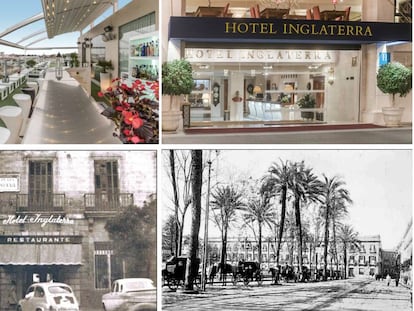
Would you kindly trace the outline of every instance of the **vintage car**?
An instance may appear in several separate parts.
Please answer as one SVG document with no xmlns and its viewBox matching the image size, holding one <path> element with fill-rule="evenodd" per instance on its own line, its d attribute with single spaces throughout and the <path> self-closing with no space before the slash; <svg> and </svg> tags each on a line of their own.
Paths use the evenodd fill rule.
<svg viewBox="0 0 414 311">
<path fill-rule="evenodd" d="M 102 306 L 105 311 L 128 310 L 152 310 L 150 309 L 138 309 L 150 306 L 154 306 L 154 310 L 156 310 L 156 288 L 154 285 L 152 280 L 147 278 L 126 278 L 117 280 L 112 285 L 111 292 L 103 295 L 102 298 Z"/>
<path fill-rule="evenodd" d="M 64 283 L 46 282 L 42 282 L 33 284 L 29 287 L 24 298 L 18 302 L 17 311 L 30 311 L 37 310 L 41 311 L 52 310 L 79 311 L 79 305 L 71 287 Z"/>
</svg>

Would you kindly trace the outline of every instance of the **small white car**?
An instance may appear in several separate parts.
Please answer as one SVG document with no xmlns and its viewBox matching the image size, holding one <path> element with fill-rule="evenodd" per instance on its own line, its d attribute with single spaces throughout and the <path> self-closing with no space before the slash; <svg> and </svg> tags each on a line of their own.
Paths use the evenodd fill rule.
<svg viewBox="0 0 414 311">
<path fill-rule="evenodd" d="M 64 283 L 46 282 L 33 284 L 29 287 L 24 298 L 19 301 L 17 308 L 18 311 L 34 311 L 32 310 L 41 311 L 79 311 L 79 305 L 71 287 Z"/>
<path fill-rule="evenodd" d="M 147 278 L 126 278 L 117 280 L 112 285 L 111 292 L 103 295 L 102 298 L 102 306 L 105 311 L 123 311 L 132 309 L 133 310 L 156 310 L 156 288 L 154 285 L 152 280 Z"/>
</svg>

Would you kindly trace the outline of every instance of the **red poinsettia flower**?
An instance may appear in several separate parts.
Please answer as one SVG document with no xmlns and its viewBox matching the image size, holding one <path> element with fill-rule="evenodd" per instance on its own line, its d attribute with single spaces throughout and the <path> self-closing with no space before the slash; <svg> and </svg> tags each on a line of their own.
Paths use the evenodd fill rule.
<svg viewBox="0 0 414 311">
<path fill-rule="evenodd" d="M 113 91 L 112 87 L 109 87 L 105 90 L 108 92 L 112 92 Z"/>
<path fill-rule="evenodd" d="M 100 97 L 104 97 L 104 93 L 100 91 L 96 94 Z"/>
<path fill-rule="evenodd" d="M 136 144 L 141 142 L 145 142 L 145 140 L 137 136 L 132 136 L 134 137 L 130 137 L 129 139 L 132 143 Z"/>
</svg>

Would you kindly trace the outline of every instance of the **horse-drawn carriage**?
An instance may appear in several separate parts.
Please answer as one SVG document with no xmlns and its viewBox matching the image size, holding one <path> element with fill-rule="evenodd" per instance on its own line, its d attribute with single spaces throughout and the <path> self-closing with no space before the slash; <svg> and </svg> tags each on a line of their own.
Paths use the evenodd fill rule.
<svg viewBox="0 0 414 311">
<path fill-rule="evenodd" d="M 243 281 L 244 284 L 247 285 L 252 281 L 257 281 L 260 286 L 263 282 L 263 278 L 258 262 L 239 262 L 237 266 L 233 266 L 229 264 L 225 264 L 224 267 L 219 263 L 217 272 L 219 275 L 221 280 L 225 282 L 227 275 L 231 274 L 233 284 L 236 285 L 238 281 Z"/>
<path fill-rule="evenodd" d="M 187 257 L 177 257 L 167 262 L 166 263 L 166 267 L 162 271 L 163 282 L 163 286 L 168 286 L 170 289 L 175 290 L 180 286 L 183 286 L 185 281 L 185 277 L 187 261 Z M 193 269 L 192 268 L 193 274 L 194 286 L 200 287 L 201 283 L 201 279 L 198 272 L 200 263 L 200 259 L 198 258 Z"/>
<path fill-rule="evenodd" d="M 284 265 L 286 266 L 278 266 L 278 268 L 270 268 L 269 271 L 271 273 L 272 277 L 272 283 L 276 283 L 280 280 L 279 279 L 284 281 L 285 282 L 294 281 L 295 283 L 299 281 L 305 282 L 306 281 L 310 281 L 311 277 L 311 274 L 309 268 L 305 266 L 302 266 L 302 274 L 300 275 L 298 271 L 294 267 L 289 265 Z"/>
</svg>

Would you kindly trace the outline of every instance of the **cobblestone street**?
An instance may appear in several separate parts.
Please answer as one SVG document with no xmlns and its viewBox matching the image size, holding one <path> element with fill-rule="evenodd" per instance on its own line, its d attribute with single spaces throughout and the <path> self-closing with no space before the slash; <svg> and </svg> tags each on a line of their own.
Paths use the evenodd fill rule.
<svg viewBox="0 0 414 311">
<path fill-rule="evenodd" d="M 384 281 L 378 281 L 368 278 L 356 278 L 352 279 L 313 283 L 284 283 L 274 286 L 267 282 L 260 287 L 254 282 L 246 286 L 242 285 L 232 286 L 208 286 L 206 291 L 198 294 L 188 294 L 172 291 L 165 287 L 163 291 L 163 303 L 162 310 L 177 310 L 181 311 L 190 310 L 283 310 L 289 311 L 298 310 L 315 311 L 319 310 L 330 311 L 336 310 L 353 311 L 385 311 L 392 310 L 407 311 L 412 309 L 409 290 L 403 286 L 396 287 L 394 282 L 388 287 Z"/>
</svg>

